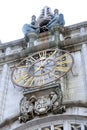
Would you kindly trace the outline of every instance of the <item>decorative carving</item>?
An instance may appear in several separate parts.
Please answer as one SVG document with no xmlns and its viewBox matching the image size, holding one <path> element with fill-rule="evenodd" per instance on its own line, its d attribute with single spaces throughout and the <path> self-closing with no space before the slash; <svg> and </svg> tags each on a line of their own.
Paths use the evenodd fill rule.
<svg viewBox="0 0 87 130">
<path fill-rule="evenodd" d="M 71 130 L 81 130 L 81 126 L 78 124 L 71 124 Z"/>
<path fill-rule="evenodd" d="M 60 25 L 64 26 L 65 23 L 63 14 L 59 14 L 58 8 L 57 10 L 56 8 L 54 11 L 54 17 L 53 17 L 51 21 L 50 19 L 50 22 L 45 26 L 49 29 L 52 29 L 50 28 L 56 25 Z"/>
<path fill-rule="evenodd" d="M 54 128 L 54 130 L 63 130 L 63 125 L 55 125 Z"/>
<path fill-rule="evenodd" d="M 46 26 L 48 23 L 53 17 L 53 13 L 51 12 L 51 8 L 47 6 L 45 6 L 41 11 L 41 13 L 38 19 L 37 18 L 37 23 L 38 23 L 40 28 L 39 31 L 40 33 L 48 31 L 48 28 Z"/>
<path fill-rule="evenodd" d="M 33 95 L 30 99 L 29 101 L 26 97 L 23 97 L 21 101 L 20 102 L 20 110 L 21 116 L 19 117 L 20 123 L 21 121 L 26 122 L 28 120 L 32 119 L 34 116 L 34 103 L 36 99 L 35 95 L 34 97 Z"/>
<path fill-rule="evenodd" d="M 31 23 L 29 24 L 24 24 L 22 30 L 25 36 L 27 36 L 27 34 L 33 32 L 37 32 L 38 27 L 36 21 L 36 16 L 34 14 L 31 18 Z"/>
<path fill-rule="evenodd" d="M 23 28 L 22 29 L 22 30 L 24 34 L 26 39 L 27 39 L 27 34 L 31 32 L 41 33 L 44 32 L 49 31 L 51 28 L 52 27 L 56 25 L 64 26 L 65 25 L 64 16 L 61 12 L 60 15 L 58 9 L 55 9 L 54 11 L 54 15 L 51 11 L 51 8 L 47 6 L 45 6 L 42 10 L 42 11 L 38 19 L 36 21 L 36 16 L 34 15 L 32 16 L 31 23 L 29 24 L 24 24 Z"/>
<path fill-rule="evenodd" d="M 53 91 L 49 94 L 51 106 L 51 111 L 55 114 L 59 113 L 63 113 L 65 110 L 65 106 L 62 106 L 62 95 L 61 86 L 59 86 L 54 90 L 56 91 Z"/>
<path fill-rule="evenodd" d="M 37 97 L 34 95 L 30 96 L 29 98 L 25 97 L 24 96 L 20 102 L 20 113 L 21 113 L 19 118 L 20 122 L 25 122 L 32 119 L 36 116 L 38 115 L 38 116 L 46 114 L 52 112 L 54 114 L 58 114 L 58 113 L 60 114 L 64 112 L 65 110 L 65 106 L 62 106 L 62 95 L 61 86 L 59 86 L 61 85 L 57 86 L 54 90 L 49 92 L 49 94 L 42 96 L 44 95 Z"/>
<path fill-rule="evenodd" d="M 38 98 L 38 99 L 35 103 L 35 113 L 37 113 L 39 115 L 47 113 L 50 108 L 49 109 L 50 103 L 50 98 L 42 96 L 43 97 Z"/>
</svg>

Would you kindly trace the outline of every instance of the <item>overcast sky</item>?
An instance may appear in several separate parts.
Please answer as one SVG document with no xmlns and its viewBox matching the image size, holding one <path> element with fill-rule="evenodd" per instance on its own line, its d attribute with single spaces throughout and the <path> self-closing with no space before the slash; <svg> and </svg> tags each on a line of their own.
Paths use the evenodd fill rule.
<svg viewBox="0 0 87 130">
<path fill-rule="evenodd" d="M 0 0 L 0 39 L 2 42 L 2 43 L 11 41 L 19 39 L 24 37 L 23 33 L 22 32 L 22 26 L 26 23 L 30 23 L 31 21 L 31 17 L 34 13 L 38 19 L 38 17 L 42 8 L 47 5 L 47 6 L 51 7 L 52 13 L 55 8 L 56 8 L 60 11 L 59 12 L 64 14 L 65 22 L 66 24 L 64 25 L 70 25 L 75 24 L 81 22 L 87 21 L 87 0 Z"/>
</svg>

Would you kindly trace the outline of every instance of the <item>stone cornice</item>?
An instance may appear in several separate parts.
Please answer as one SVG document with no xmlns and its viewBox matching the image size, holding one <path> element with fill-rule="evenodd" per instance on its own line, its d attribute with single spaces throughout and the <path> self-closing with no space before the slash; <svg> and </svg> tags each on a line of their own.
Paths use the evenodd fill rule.
<svg viewBox="0 0 87 130">
<path fill-rule="evenodd" d="M 25 46 L 26 44 L 26 42 L 24 38 L 22 38 L 17 40 L 16 40 L 4 43 L 0 43 L 0 49 L 4 49 L 8 47 L 13 47 L 17 45 Z"/>
<path fill-rule="evenodd" d="M 87 21 L 83 21 L 85 22 L 82 22 L 75 24 L 67 26 L 65 27 L 68 27 L 71 31 L 79 29 L 82 27 L 87 27 Z"/>
<path fill-rule="evenodd" d="M 0 43 L 0 49 L 4 49 L 8 47 L 12 47 L 17 45 L 21 45 L 26 46 L 26 42 L 24 38 L 20 38 L 22 39 L 19 39 L 12 41 L 4 43 Z M 68 26 L 64 26 L 67 28 L 71 31 L 79 29 L 82 27 L 87 27 L 87 21 L 79 23 L 72 25 Z"/>
<path fill-rule="evenodd" d="M 2 65 L 4 63 L 8 63 L 13 62 L 20 59 L 24 58 L 24 57 L 29 55 L 30 54 L 38 51 L 41 50 L 52 48 L 55 47 L 53 48 L 57 47 L 57 44 L 53 41 L 49 42 L 43 44 L 40 44 L 36 46 L 27 48 L 26 49 L 21 51 L 22 52 L 19 52 L 5 56 L 1 56 L 0 59 L 0 65 Z M 81 44 L 86 43 L 87 43 L 87 35 L 83 35 L 85 36 L 80 36 L 70 39 L 70 38 L 63 41 L 61 41 L 58 43 L 59 47 L 63 49 L 66 48 L 68 51 L 68 48 L 72 47 L 72 48 L 76 46 L 81 46 Z"/>
</svg>

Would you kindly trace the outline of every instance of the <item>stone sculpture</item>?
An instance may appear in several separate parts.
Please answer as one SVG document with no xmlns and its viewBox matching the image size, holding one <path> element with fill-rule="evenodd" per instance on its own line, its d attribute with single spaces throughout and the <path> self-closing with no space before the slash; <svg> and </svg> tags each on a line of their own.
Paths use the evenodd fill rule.
<svg viewBox="0 0 87 130">
<path fill-rule="evenodd" d="M 23 28 L 22 29 L 22 30 L 24 34 L 25 35 L 26 35 L 31 32 L 36 32 L 38 28 L 37 24 L 36 23 L 36 16 L 34 15 L 30 18 L 32 18 L 31 21 L 31 23 L 29 24 L 24 24 Z"/>
<path fill-rule="evenodd" d="M 56 25 L 60 25 L 64 26 L 65 24 L 64 18 L 63 14 L 59 14 L 59 13 L 58 9 L 55 9 L 54 12 L 54 17 L 53 17 L 51 21 L 50 19 L 50 22 L 45 26 L 49 29 L 52 29 L 50 28 Z"/>
<path fill-rule="evenodd" d="M 20 110 L 21 116 L 19 118 L 20 122 L 26 122 L 28 120 L 32 119 L 34 116 L 34 109 L 33 100 L 30 100 L 30 101 L 25 97 L 23 97 L 20 103 Z"/>
<path fill-rule="evenodd" d="M 35 103 L 35 113 L 38 115 L 46 114 L 49 110 L 50 103 L 50 99 L 48 97 L 42 96 L 40 97 L 39 97 L 37 101 Z"/>
<path fill-rule="evenodd" d="M 32 119 L 36 116 L 38 116 L 46 114 L 50 112 L 52 112 L 54 114 L 58 114 L 58 113 L 60 114 L 64 112 L 65 110 L 65 106 L 62 105 L 62 95 L 61 86 L 59 85 L 53 90 L 55 91 L 51 91 L 48 95 L 44 95 L 43 97 L 43 95 L 39 97 L 37 97 L 34 95 L 30 96 L 30 98 L 25 97 L 24 96 L 20 102 L 20 116 L 19 118 L 20 122 L 25 122 Z"/>
<path fill-rule="evenodd" d="M 60 84 L 55 90 L 55 91 L 50 92 L 49 96 L 50 98 L 50 102 L 51 110 L 54 114 L 58 114 L 59 113 L 60 114 L 64 112 L 65 110 L 65 106 L 62 105 L 62 96 L 63 98 L 61 88 Z"/>
</svg>

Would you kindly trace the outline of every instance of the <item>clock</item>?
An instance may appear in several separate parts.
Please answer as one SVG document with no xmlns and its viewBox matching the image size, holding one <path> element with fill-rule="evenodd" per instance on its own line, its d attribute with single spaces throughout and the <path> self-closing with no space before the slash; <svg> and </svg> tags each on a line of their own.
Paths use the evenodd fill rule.
<svg viewBox="0 0 87 130">
<path fill-rule="evenodd" d="M 56 83 L 60 78 L 67 74 L 67 71 L 68 73 L 70 69 L 71 70 L 73 63 L 74 62 L 73 59 L 72 55 L 68 52 L 63 50 L 57 49 L 46 49 L 48 50 L 43 50 L 32 54 L 22 60 L 19 64 L 15 66 L 14 70 L 12 72 L 12 82 L 17 86 L 19 86 L 25 88 L 37 88 L 45 86 L 52 83 Z"/>
</svg>

